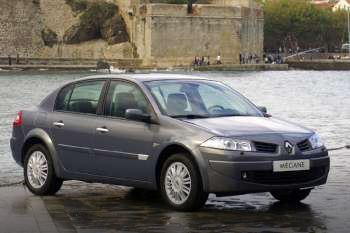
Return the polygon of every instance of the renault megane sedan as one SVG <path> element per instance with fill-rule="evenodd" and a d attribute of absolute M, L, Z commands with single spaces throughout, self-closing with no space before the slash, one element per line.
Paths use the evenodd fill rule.
<path fill-rule="evenodd" d="M 65 180 L 77 180 L 129 186 L 146 189 L 159 190 L 165 202 L 171 207 L 177 210 L 193 210 L 204 206 L 210 192 L 220 196 L 264 192 L 269 192 L 278 200 L 284 202 L 298 202 L 306 198 L 314 187 L 326 183 L 329 170 L 329 159 L 328 152 L 318 134 L 307 128 L 275 118 L 266 113 L 266 108 L 256 106 L 237 92 L 221 82 L 184 75 L 162 74 L 128 74 L 123 75 L 102 75 L 89 77 L 68 83 L 47 96 L 35 109 L 19 112 L 13 124 L 13 134 L 11 140 L 11 147 L 13 156 L 17 163 L 24 167 L 25 184 L 36 195 L 54 195 Z"/>

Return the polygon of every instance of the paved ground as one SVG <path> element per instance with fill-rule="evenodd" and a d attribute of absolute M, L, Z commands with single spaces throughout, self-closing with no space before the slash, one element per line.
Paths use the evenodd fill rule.
<path fill-rule="evenodd" d="M 0 188 L 0 232 L 3 233 L 37 233 L 37 232 L 54 233 L 58 232 L 56 227 L 46 208 L 44 203 L 40 197 L 36 197 L 32 195 L 21 186 L 13 186 L 9 187 L 4 187 Z"/>
<path fill-rule="evenodd" d="M 274 201 L 269 194 L 261 194 L 249 195 L 226 198 L 218 198 L 211 196 L 204 209 L 190 213 L 176 212 L 168 209 L 162 202 L 158 194 L 154 192 L 144 191 L 117 186 L 93 184 L 88 185 L 80 182 L 73 182 L 63 186 L 62 190 L 55 196 L 42 198 L 34 196 L 21 185 L 0 188 L 0 233 L 32 233 L 36 232 L 55 233 L 96 233 L 140 232 L 269 232 L 347 232 L 346 216 L 342 216 L 339 220 L 327 215 L 326 210 L 321 212 L 314 208 L 312 204 L 284 205 Z"/>

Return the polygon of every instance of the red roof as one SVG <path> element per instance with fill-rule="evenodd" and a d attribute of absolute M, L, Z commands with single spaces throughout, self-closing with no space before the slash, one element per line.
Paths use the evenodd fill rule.
<path fill-rule="evenodd" d="M 312 2 L 314 5 L 321 8 L 330 9 L 334 7 L 336 3 L 324 2 L 325 1 L 321 2 Z M 349 2 L 350 2 L 350 0 L 346 0 Z"/>
<path fill-rule="evenodd" d="M 346 0 L 347 3 L 350 4 L 350 0 Z M 340 1 L 341 0 L 338 0 L 334 5 Z"/>

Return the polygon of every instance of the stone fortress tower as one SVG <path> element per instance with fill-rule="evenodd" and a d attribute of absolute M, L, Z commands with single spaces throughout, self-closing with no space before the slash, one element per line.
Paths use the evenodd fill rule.
<path fill-rule="evenodd" d="M 79 28 L 83 23 L 79 22 L 89 10 L 76 11 L 67 3 L 75 0 L 0 0 L 0 57 L 17 54 L 30 58 L 55 59 L 59 58 L 76 60 L 83 59 L 104 59 L 108 60 L 119 59 L 138 60 L 141 66 L 170 67 L 183 65 L 188 66 L 193 62 L 195 56 L 210 56 L 212 63 L 219 53 L 224 63 L 229 64 L 239 64 L 239 54 L 255 54 L 261 57 L 263 52 L 263 13 L 261 7 L 253 0 L 198 0 L 199 4 L 195 4 L 192 13 L 187 13 L 187 5 L 163 4 L 164 0 L 86 0 L 91 6 L 91 2 L 105 2 L 117 5 L 116 14 L 110 20 L 101 21 L 101 38 L 88 36 L 83 28 Z M 79 33 L 85 36 L 82 41 L 75 39 L 83 37 Z M 67 37 L 71 39 L 67 43 Z"/>
<path fill-rule="evenodd" d="M 161 4 L 156 1 L 148 0 L 136 0 L 127 2 L 123 0 L 114 0 L 121 6 L 123 16 L 126 22 L 132 43 L 137 45 L 136 55 L 143 59 L 145 64 L 150 65 L 170 66 L 171 65 L 187 65 L 191 63 L 195 56 L 210 56 L 212 62 L 219 53 L 225 63 L 231 63 L 235 64 L 239 63 L 239 54 L 255 54 L 261 58 L 263 51 L 263 13 L 261 7 L 253 0 L 209 0 L 209 4 L 195 4 L 193 10 L 193 14 L 188 14 L 186 5 Z"/>

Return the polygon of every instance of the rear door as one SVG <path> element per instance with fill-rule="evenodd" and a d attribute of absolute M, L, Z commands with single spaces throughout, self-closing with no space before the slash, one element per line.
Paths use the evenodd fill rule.
<path fill-rule="evenodd" d="M 95 126 L 94 151 L 96 155 L 96 168 L 97 175 L 116 178 L 124 180 L 149 181 L 153 178 L 155 162 L 152 156 L 154 152 L 153 144 L 154 132 L 158 129 L 158 125 L 137 121 L 125 119 L 125 111 L 128 109 L 139 109 L 148 114 L 153 114 L 152 108 L 141 89 L 135 84 L 129 82 L 119 81 L 111 81 L 108 92 L 105 105 L 105 115 L 97 120 Z"/>
<path fill-rule="evenodd" d="M 95 167 L 92 146 L 93 142 L 94 126 L 96 122 L 96 114 L 100 105 L 100 101 L 106 81 L 104 80 L 97 80 L 93 81 L 85 81 L 72 84 L 63 88 L 58 95 L 55 106 L 55 109 L 50 118 L 51 124 L 51 132 L 54 144 L 57 150 L 59 158 L 66 171 L 73 173 L 85 173 L 90 174 L 94 173 Z"/>

